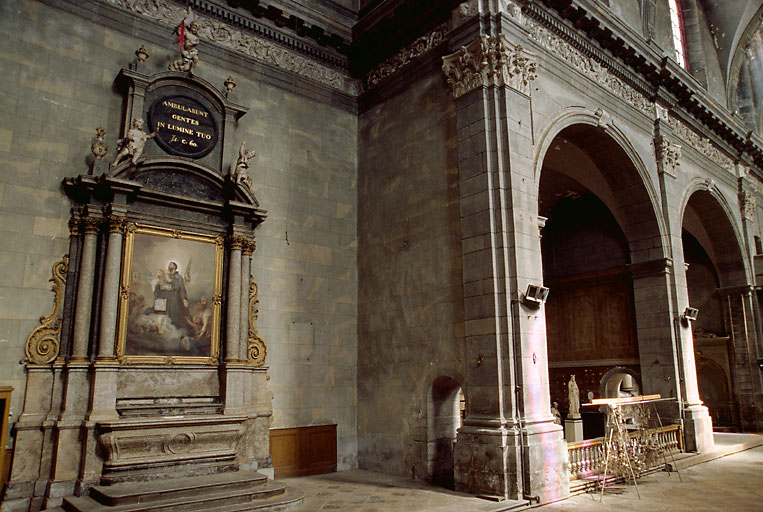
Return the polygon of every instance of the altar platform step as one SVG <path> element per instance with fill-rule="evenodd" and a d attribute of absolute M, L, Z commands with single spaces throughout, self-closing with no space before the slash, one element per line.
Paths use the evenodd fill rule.
<path fill-rule="evenodd" d="M 205 510 L 205 512 L 269 511 L 283 511 L 296 509 L 302 502 L 303 496 L 278 482 L 268 481 L 265 476 L 255 472 L 241 471 L 230 473 L 143 482 L 123 483 L 105 486 L 95 486 L 90 489 L 89 496 L 71 497 L 64 498 L 61 508 L 67 512 L 176 512 Z"/>

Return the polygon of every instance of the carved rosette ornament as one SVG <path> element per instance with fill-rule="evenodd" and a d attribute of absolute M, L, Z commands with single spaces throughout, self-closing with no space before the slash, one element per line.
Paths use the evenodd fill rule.
<path fill-rule="evenodd" d="M 62 260 L 54 264 L 52 268 L 52 277 L 49 281 L 53 283 L 54 301 L 53 311 L 48 316 L 40 317 L 40 325 L 31 332 L 27 339 L 25 347 L 26 362 L 37 364 L 48 364 L 52 362 L 58 357 L 60 349 L 59 337 L 61 330 L 61 321 L 60 315 L 63 305 L 63 297 L 68 269 L 68 255 L 65 255 Z"/>
<path fill-rule="evenodd" d="M 530 96 L 531 89 L 530 84 L 536 78 L 537 66 L 537 59 L 520 45 L 513 46 L 504 35 L 492 36 L 482 35 L 455 53 L 443 58 L 443 70 L 452 89 L 453 97 L 457 98 L 476 88 L 490 86 L 506 86 Z"/>
<path fill-rule="evenodd" d="M 655 151 L 659 172 L 665 173 L 674 178 L 676 178 L 678 169 L 680 167 L 681 149 L 680 145 L 673 143 L 662 137 L 657 137 L 655 140 Z"/>
<path fill-rule="evenodd" d="M 249 363 L 258 367 L 264 365 L 267 354 L 267 347 L 265 342 L 258 334 L 254 324 L 258 314 L 257 303 L 258 305 L 258 287 L 254 281 L 250 279 L 249 294 L 249 306 L 248 310 L 249 324 L 248 349 L 247 350 Z"/>

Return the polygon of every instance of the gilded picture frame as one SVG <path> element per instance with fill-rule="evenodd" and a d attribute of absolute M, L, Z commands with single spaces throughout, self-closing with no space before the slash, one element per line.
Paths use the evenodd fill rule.
<path fill-rule="evenodd" d="M 222 237 L 129 223 L 125 235 L 122 260 L 116 350 L 118 360 L 123 363 L 188 364 L 215 364 L 219 363 L 224 241 Z"/>

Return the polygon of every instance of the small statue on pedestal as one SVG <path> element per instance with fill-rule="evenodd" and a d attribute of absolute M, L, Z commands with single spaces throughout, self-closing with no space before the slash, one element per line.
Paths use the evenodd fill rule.
<path fill-rule="evenodd" d="M 568 385 L 569 412 L 568 417 L 573 418 L 580 418 L 580 401 L 579 388 L 576 382 L 576 378 L 574 374 L 570 378 Z"/>
<path fill-rule="evenodd" d="M 233 173 L 233 177 L 236 184 L 245 184 L 250 190 L 253 185 L 252 180 L 248 173 L 248 170 L 250 166 L 249 160 L 256 155 L 255 150 L 247 150 L 243 141 L 239 150 L 239 155 Z"/>
<path fill-rule="evenodd" d="M 143 129 L 144 124 L 143 120 L 139 118 L 135 118 L 132 122 L 132 128 L 127 132 L 126 137 L 118 141 L 119 150 L 116 155 L 111 165 L 112 170 L 124 156 L 131 155 L 131 164 L 135 165 L 142 154 L 147 141 L 155 137 L 158 133 L 158 129 L 151 134 L 147 134 Z"/>

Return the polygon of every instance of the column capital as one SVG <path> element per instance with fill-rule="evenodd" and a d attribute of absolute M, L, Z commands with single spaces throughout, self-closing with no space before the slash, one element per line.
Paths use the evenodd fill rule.
<path fill-rule="evenodd" d="M 531 82 L 536 78 L 537 58 L 520 45 L 512 45 L 503 33 L 494 37 L 482 33 L 479 37 L 453 54 L 443 57 L 443 71 L 451 88 L 454 98 L 460 97 L 474 89 L 491 86 L 506 86 L 529 96 L 531 89 Z"/>
<path fill-rule="evenodd" d="M 125 217 L 113 215 L 109 215 L 107 219 L 103 221 L 108 224 L 109 233 L 124 232 L 127 224 L 127 220 Z"/>
<path fill-rule="evenodd" d="M 256 248 L 256 244 L 254 240 L 249 239 L 245 239 L 247 240 L 242 244 L 242 251 L 244 256 L 252 256 Z"/>
<path fill-rule="evenodd" d="M 90 216 L 80 218 L 78 223 L 81 230 L 86 234 L 97 234 L 99 230 L 101 225 L 104 223 L 104 219 L 102 218 Z"/>
<path fill-rule="evenodd" d="M 231 249 L 236 250 L 244 250 L 250 241 L 250 239 L 245 236 L 236 234 L 232 234 L 228 236 L 228 241 Z"/>
<path fill-rule="evenodd" d="M 655 154 L 658 166 L 658 172 L 667 174 L 673 178 L 677 178 L 677 171 L 680 166 L 681 150 L 681 145 L 672 142 L 663 136 L 659 136 L 654 139 Z"/>

